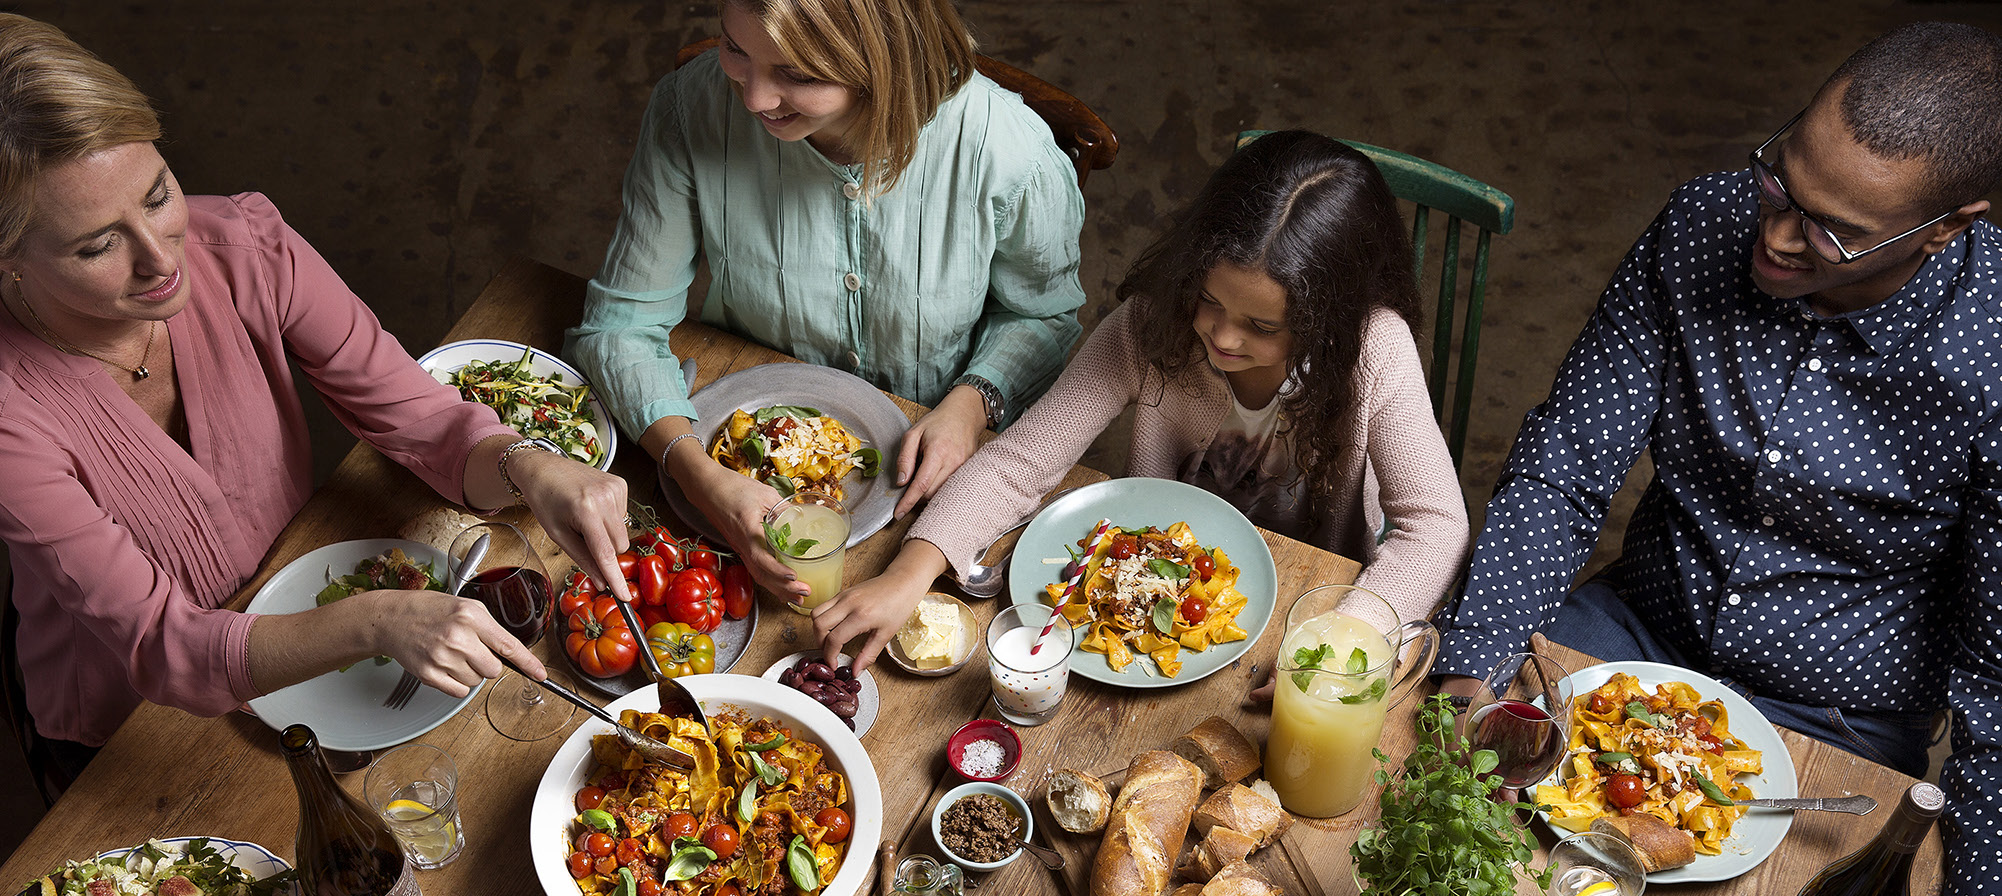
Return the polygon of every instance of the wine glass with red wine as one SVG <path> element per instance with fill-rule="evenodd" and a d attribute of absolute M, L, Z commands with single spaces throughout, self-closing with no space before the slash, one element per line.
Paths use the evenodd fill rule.
<path fill-rule="evenodd" d="M 1521 652 L 1505 658 L 1489 674 L 1469 705 L 1463 730 L 1472 750 L 1493 750 L 1499 762 L 1494 774 L 1501 775 L 1503 791 L 1513 792 L 1542 780 L 1559 764 L 1568 749 L 1571 691 L 1567 669 L 1549 657 Z"/>
<path fill-rule="evenodd" d="M 538 642 L 551 625 L 553 602 L 552 588 L 537 551 L 521 530 L 506 522 L 488 521 L 467 528 L 456 537 L 450 551 L 451 569 L 457 573 L 471 563 L 470 575 L 458 596 L 481 601 L 492 617 L 507 631 L 528 647 Z M 516 672 L 507 672 L 490 687 L 486 701 L 488 718 L 498 732 L 514 740 L 530 741 L 548 737 L 567 726 L 573 711 L 570 704 L 545 698 L 541 686 Z"/>

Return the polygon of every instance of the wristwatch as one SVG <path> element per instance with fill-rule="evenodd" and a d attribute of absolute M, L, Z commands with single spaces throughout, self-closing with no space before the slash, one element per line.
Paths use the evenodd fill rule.
<path fill-rule="evenodd" d="M 984 377 L 972 374 L 965 374 L 954 381 L 953 386 L 966 385 L 973 387 L 980 395 L 983 400 L 987 422 L 990 428 L 999 426 L 1006 413 L 1005 399 L 997 387 Z"/>
<path fill-rule="evenodd" d="M 1457 712 L 1465 712 L 1469 707 L 1473 699 L 1471 695 L 1448 695 L 1447 700 L 1454 708 Z"/>

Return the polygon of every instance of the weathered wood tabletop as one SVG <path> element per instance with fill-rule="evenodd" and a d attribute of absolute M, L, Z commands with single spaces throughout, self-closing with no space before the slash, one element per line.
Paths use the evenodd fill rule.
<path fill-rule="evenodd" d="M 206 834 L 260 843 L 290 857 L 298 806 L 272 730 L 244 713 L 206 719 L 147 703 L 134 713 L 87 771 L 0 869 L 0 886 L 19 886 L 63 861 L 159 836 Z M 979 879 L 980 892 L 1084 894 L 1097 839 L 1064 834 L 1040 806 L 1044 781 L 1058 767 L 1117 774 L 1138 751 L 1159 748 L 1211 714 L 1222 715 L 1262 744 L 1270 712 L 1244 698 L 1273 662 L 1288 599 L 1318 584 L 1350 581 L 1359 567 L 1352 561 L 1267 532 L 1278 573 L 1280 612 L 1239 663 L 1185 686 L 1144 691 L 1112 687 L 1074 676 L 1060 713 L 1043 726 L 1020 729 L 1025 757 L 1007 784 L 1038 806 L 1037 830 L 1070 858 L 1066 871 L 1053 875 L 1028 858 Z M 552 847 L 529 840 L 528 810 L 541 772 L 564 738 L 521 743 L 497 735 L 478 700 L 420 740 L 449 751 L 459 765 L 466 849 L 450 867 L 418 876 L 431 893 L 536 893 L 531 850 Z M 928 830 L 936 798 L 959 781 L 945 765 L 947 735 L 972 718 L 994 715 L 979 658 L 964 671 L 941 678 L 912 677 L 886 661 L 874 667 L 885 715 L 862 739 L 882 779 L 885 835 L 905 853 L 939 853 Z M 308 550 L 343 540 L 392 535 L 405 520 L 443 502 L 413 476 L 364 446 L 354 450 L 281 536 L 232 606 L 242 607 L 266 578 Z M 564 329 L 580 317 L 583 282 L 535 261 L 515 260 L 499 273 L 447 338 L 507 338 L 555 351 Z M 1279 845 L 1255 855 L 1255 864 L 1290 894 L 1354 893 L 1346 849 L 1375 813 L 1373 794 L 1346 817 L 1299 821 Z M 1681 893 L 1793 893 L 1819 866 L 1867 841 L 1883 819 L 1803 812 L 1775 856 L 1736 881 L 1674 887 Z M 1912 779 L 1827 746 L 1785 732 L 1806 795 L 1869 794 L 1891 806 Z M 752 365 L 788 360 L 776 352 L 695 323 L 674 333 L 675 351 L 698 362 L 698 385 Z M 810 624 L 764 593 L 758 632 L 734 671 L 757 674 L 781 656 L 813 646 Z M 895 524 L 850 551 L 846 575 L 851 582 L 882 569 L 900 541 L 907 522 Z M 612 468 L 631 483 L 633 496 L 661 508 L 652 461 L 627 446 Z M 1410 699 L 1391 712 L 1383 748 L 1400 757 L 1411 745 Z M 1937 886 L 1937 839 L 1919 856 L 1926 892 Z M 551 637 L 536 647 L 559 680 L 571 677 Z M 1105 477 L 1080 466 L 1062 484 L 1082 485 Z M 984 623 L 1004 599 L 968 601 Z M 873 862 L 876 844 L 855 843 L 849 861 Z M 1575 670 L 1587 661 L 1559 646 L 1549 647 Z M 900 398 L 898 405 L 913 417 L 923 409 Z M 552 572 L 569 566 L 550 550 Z"/>

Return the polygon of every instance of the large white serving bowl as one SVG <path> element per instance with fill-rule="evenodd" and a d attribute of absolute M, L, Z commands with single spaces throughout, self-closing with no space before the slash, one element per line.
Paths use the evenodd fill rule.
<path fill-rule="evenodd" d="M 749 715 L 774 718 L 800 736 L 823 747 L 826 766 L 848 777 L 852 825 L 847 854 L 836 876 L 823 887 L 821 896 L 855 896 L 861 892 L 872 860 L 871 846 L 882 838 L 882 810 L 880 782 L 860 741 L 835 714 L 800 692 L 768 680 L 744 675 L 710 674 L 677 678 L 694 696 L 709 716 L 734 709 Z M 611 726 L 593 718 L 573 732 L 556 752 L 539 784 L 531 806 L 529 838 L 533 867 L 547 896 L 577 896 L 579 889 L 565 866 L 575 816 L 574 794 L 585 785 L 592 767 L 591 736 L 611 733 Z M 628 694 L 605 707 L 615 718 L 623 709 L 658 710 L 657 690 L 650 687 Z"/>

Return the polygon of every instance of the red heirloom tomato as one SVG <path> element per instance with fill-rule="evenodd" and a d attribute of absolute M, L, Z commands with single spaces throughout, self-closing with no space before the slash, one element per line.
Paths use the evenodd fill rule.
<path fill-rule="evenodd" d="M 574 568 L 565 579 L 565 587 L 558 599 L 557 610 L 557 618 L 566 618 L 572 613 L 586 605 L 594 597 L 599 593 L 589 576 L 580 570 Z"/>
<path fill-rule="evenodd" d="M 1637 776 L 1625 774 L 1614 774 L 1607 781 L 1607 800 L 1617 808 L 1631 808 L 1646 800 L 1646 787 Z"/>
<path fill-rule="evenodd" d="M 655 553 L 640 553 L 637 558 L 631 578 L 637 586 L 634 596 L 639 603 L 649 606 L 660 606 L 666 604 L 669 586 L 675 576 L 664 557 Z"/>
<path fill-rule="evenodd" d="M 666 604 L 670 619 L 687 625 L 703 633 L 713 632 L 721 624 L 724 607 L 720 596 L 721 584 L 715 572 L 705 568 L 692 567 L 677 574 L 669 590 Z"/>
<path fill-rule="evenodd" d="M 688 546 L 686 553 L 685 561 L 687 568 L 694 568 L 705 569 L 713 572 L 720 571 L 722 564 L 721 558 L 717 552 L 698 541 Z"/>
<path fill-rule="evenodd" d="M 599 595 L 588 606 L 570 614 L 568 618 L 569 633 L 565 641 L 565 651 L 583 672 L 594 677 L 603 678 L 621 675 L 630 670 L 637 658 L 638 644 L 619 611 L 617 598 Z"/>
<path fill-rule="evenodd" d="M 844 841 L 850 833 L 851 823 L 849 815 L 838 807 L 828 807 L 821 810 L 815 817 L 814 822 L 825 829 L 823 840 L 836 843 Z"/>
<path fill-rule="evenodd" d="M 745 564 L 733 563 L 725 566 L 722 573 L 721 596 L 726 617 L 730 619 L 742 619 L 750 615 L 755 599 L 753 578 Z"/>
<path fill-rule="evenodd" d="M 739 834 L 734 828 L 727 824 L 718 823 L 705 830 L 700 837 L 702 844 L 713 851 L 719 859 L 727 859 L 734 855 L 738 848 Z"/>

